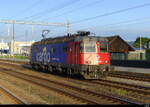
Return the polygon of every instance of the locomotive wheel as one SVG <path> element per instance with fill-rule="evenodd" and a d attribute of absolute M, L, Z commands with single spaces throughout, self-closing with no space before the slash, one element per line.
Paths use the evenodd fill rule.
<path fill-rule="evenodd" d="M 48 72 L 48 66 L 45 66 L 45 71 Z"/>
<path fill-rule="evenodd" d="M 37 65 L 35 65 L 35 70 L 39 71 L 37 70 L 39 70 L 39 66 Z"/>
<path fill-rule="evenodd" d="M 52 73 L 57 74 L 57 71 L 55 66 L 52 66 Z"/>
<path fill-rule="evenodd" d="M 72 74 L 72 70 L 70 69 L 69 69 L 69 76 L 70 78 Z"/>
<path fill-rule="evenodd" d="M 71 77 L 72 77 L 73 73 L 73 69 L 71 68 L 69 68 L 68 71 L 68 76 Z"/>
<path fill-rule="evenodd" d="M 32 69 L 35 70 L 36 70 L 35 65 L 31 65 Z"/>
<path fill-rule="evenodd" d="M 52 67 L 53 66 L 48 66 L 48 70 L 49 72 L 53 72 Z"/>

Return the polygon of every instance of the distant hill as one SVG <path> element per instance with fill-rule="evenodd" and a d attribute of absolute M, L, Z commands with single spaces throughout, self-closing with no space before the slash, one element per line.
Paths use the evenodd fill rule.
<path fill-rule="evenodd" d="M 134 41 L 127 41 L 128 44 L 133 47 Z"/>

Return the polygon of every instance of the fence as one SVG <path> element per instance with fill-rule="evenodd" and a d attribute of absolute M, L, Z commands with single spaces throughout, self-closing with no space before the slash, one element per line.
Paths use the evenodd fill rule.
<path fill-rule="evenodd" d="M 147 53 L 111 53 L 111 60 L 149 60 L 150 62 L 150 53 L 145 54 Z"/>

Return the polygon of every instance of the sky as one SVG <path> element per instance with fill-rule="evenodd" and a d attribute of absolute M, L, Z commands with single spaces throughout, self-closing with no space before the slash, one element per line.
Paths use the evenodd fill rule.
<path fill-rule="evenodd" d="M 98 36 L 107 36 L 120 35 L 124 40 L 129 41 L 135 41 L 136 38 L 140 36 L 146 37 L 150 37 L 150 0 L 0 0 L 0 20 L 12 20 L 25 21 L 29 22 L 31 21 L 38 22 L 61 23 L 65 23 L 69 22 L 71 24 L 70 28 L 70 32 L 73 33 L 77 32 L 78 30 L 82 30 L 89 31 L 96 34 Z M 56 26 L 42 26 L 36 25 L 34 29 L 35 29 L 33 36 L 32 33 L 32 25 L 23 25 L 15 24 L 15 40 L 20 41 L 27 41 L 32 40 L 37 41 L 42 39 L 41 34 L 42 30 L 51 30 L 47 37 L 53 37 L 62 36 L 67 33 L 67 28 L 63 26 L 64 27 Z M 4 41 L 8 41 L 12 40 L 12 24 L 6 24 L 0 23 L 0 39 L 4 39 Z"/>

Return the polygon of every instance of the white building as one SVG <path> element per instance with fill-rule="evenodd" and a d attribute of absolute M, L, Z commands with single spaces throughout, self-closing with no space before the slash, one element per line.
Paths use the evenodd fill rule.
<path fill-rule="evenodd" d="M 9 52 L 9 48 L 8 43 L 4 43 L 3 40 L 0 42 L 0 53 L 3 54 L 8 54 Z"/>
<path fill-rule="evenodd" d="M 30 53 L 31 46 L 34 42 L 35 41 L 22 42 L 12 41 L 9 43 L 10 53 L 11 54 L 16 54 L 25 55 L 29 55 Z"/>

